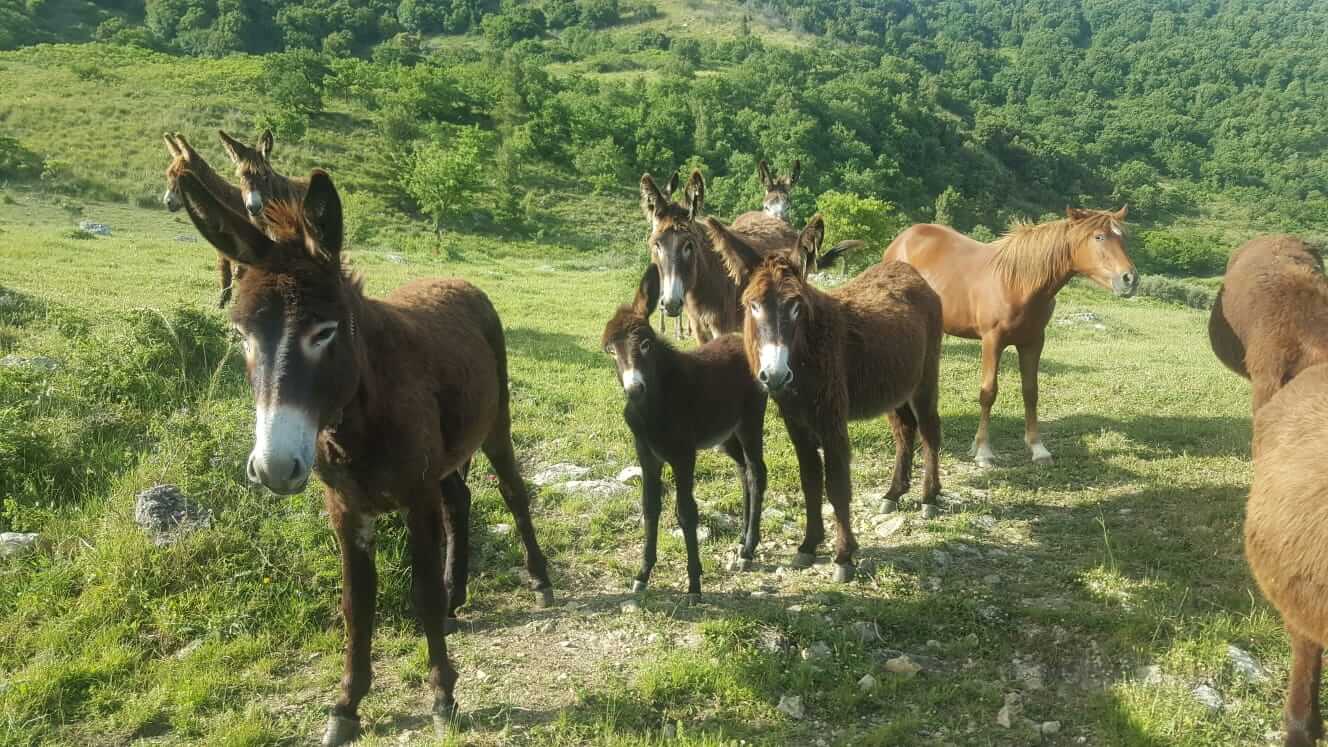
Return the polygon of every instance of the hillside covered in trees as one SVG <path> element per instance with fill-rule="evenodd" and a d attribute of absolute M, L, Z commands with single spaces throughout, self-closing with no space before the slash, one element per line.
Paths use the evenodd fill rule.
<path fill-rule="evenodd" d="M 1075 202 L 1102 206 L 1128 201 L 1133 219 L 1156 226 L 1235 204 L 1269 227 L 1315 232 L 1328 228 L 1328 62 L 1320 50 L 1328 31 L 1328 5 L 1293 0 L 1216 2 L 1116 0 L 944 0 L 936 1 L 782 0 L 743 4 L 634 0 L 552 0 L 496 3 L 483 0 L 165 0 L 97 2 L 78 0 L 0 0 L 0 48 L 91 40 L 148 51 L 78 56 L 76 76 L 96 80 L 95 59 L 132 66 L 133 60 L 263 55 L 227 81 L 232 105 L 252 114 L 251 128 L 271 125 L 285 143 L 346 127 L 336 112 L 355 111 L 357 158 L 378 159 L 386 179 L 364 180 L 377 205 L 447 224 L 469 218 L 443 204 L 479 205 L 498 223 L 518 223 L 551 172 L 575 177 L 585 191 L 625 193 L 643 170 L 659 174 L 694 165 L 708 174 L 710 210 L 722 216 L 754 204 L 756 160 L 803 163 L 804 186 L 795 192 L 795 209 L 804 218 L 828 190 L 864 209 L 889 202 L 901 220 L 940 220 L 983 233 L 1018 215 L 1039 215 Z M 11 101 L 0 104 L 0 179 L 36 175 L 45 157 L 77 162 L 75 154 L 42 147 Z M 450 170 L 472 177 L 447 201 L 424 186 Z"/>

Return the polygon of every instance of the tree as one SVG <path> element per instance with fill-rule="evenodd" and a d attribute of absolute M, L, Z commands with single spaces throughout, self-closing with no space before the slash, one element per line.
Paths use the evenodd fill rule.
<path fill-rule="evenodd" d="M 904 218 L 892 203 L 872 197 L 865 197 L 850 193 L 830 191 L 821 194 L 817 201 L 817 208 L 824 218 L 826 225 L 825 245 L 832 245 L 844 240 L 861 240 L 867 243 L 867 249 L 860 254 L 875 260 L 905 225 Z"/>
<path fill-rule="evenodd" d="M 573 156 L 573 164 L 579 174 L 586 177 L 595 193 L 599 194 L 621 183 L 626 169 L 626 158 L 621 147 L 617 145 L 612 137 L 606 137 L 577 147 Z"/>
<path fill-rule="evenodd" d="M 476 127 L 459 128 L 448 141 L 434 140 L 418 148 L 410 159 L 402 186 L 421 210 L 433 219 L 436 229 L 441 236 L 444 223 L 455 219 L 483 189 L 485 183 L 481 163 L 481 153 L 490 150 L 491 136 Z"/>

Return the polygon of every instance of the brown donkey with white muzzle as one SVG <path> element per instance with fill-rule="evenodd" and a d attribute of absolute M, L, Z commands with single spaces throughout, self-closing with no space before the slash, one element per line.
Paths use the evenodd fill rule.
<path fill-rule="evenodd" d="M 707 224 L 715 247 L 735 277 L 749 276 L 742 297 L 746 353 L 751 370 L 777 403 L 798 459 L 807 517 L 806 534 L 792 565 L 809 567 L 824 536 L 821 508 L 823 489 L 834 508 L 837 532 L 835 580 L 848 582 L 854 574 L 853 555 L 858 546 L 851 529 L 851 489 L 848 421 L 888 415 L 896 445 L 896 466 L 886 500 L 894 504 L 909 490 L 915 437 L 921 431 L 924 456 L 923 516 L 934 517 L 940 488 L 938 466 L 941 432 L 938 410 L 938 380 L 942 325 L 941 300 L 916 270 L 901 262 L 881 262 L 827 294 L 805 281 L 805 262 L 781 253 L 764 257 L 716 220 Z M 800 235 L 799 245 L 803 253 L 816 252 L 824 237 L 824 223 L 817 214 Z"/>
<path fill-rule="evenodd" d="M 552 601 L 551 585 L 529 514 L 529 498 L 513 455 L 504 331 L 493 306 L 482 292 L 461 279 L 417 279 L 380 300 L 364 297 L 360 281 L 344 272 L 342 261 L 343 228 L 341 202 L 328 174 L 315 170 L 302 203 L 279 201 L 264 205 L 268 235 L 222 204 L 197 177 L 185 172 L 179 180 L 186 209 L 198 230 L 216 249 L 246 270 L 237 277 L 231 319 L 244 343 L 246 366 L 256 402 L 256 436 L 248 467 L 249 476 L 280 495 L 301 492 L 315 469 L 325 484 L 325 502 L 342 558 L 342 605 L 348 637 L 341 693 L 333 708 L 322 744 L 343 745 L 359 737 L 358 705 L 369 689 L 376 596 L 374 549 L 375 516 L 400 510 L 409 534 L 414 604 L 427 642 L 435 726 L 444 730 L 455 714 L 455 673 L 446 652 L 447 619 L 466 598 L 470 494 L 463 478 L 474 451 L 483 450 L 498 476 L 500 491 L 519 528 L 525 548 L 527 568 L 545 605 Z M 446 572 L 441 555 L 444 538 L 448 545 Z"/>
<path fill-rule="evenodd" d="M 655 563 L 662 490 L 661 471 L 666 462 L 672 466 L 676 483 L 678 520 L 684 536 L 688 558 L 688 595 L 699 598 L 701 569 L 697 536 L 697 507 L 692 493 L 697 449 L 721 445 L 736 464 L 744 497 L 742 541 L 738 564 L 743 570 L 749 569 L 759 537 L 759 524 L 766 482 L 762 437 L 767 396 L 748 371 L 742 338 L 725 334 L 688 353 L 676 350 L 655 334 L 649 323 L 649 314 L 658 304 L 660 288 L 658 268 L 652 264 L 646 269 L 633 304 L 621 306 L 606 326 L 602 339 L 603 349 L 615 359 L 618 376 L 628 400 L 622 415 L 633 433 L 635 449 L 642 472 L 642 505 L 645 541 L 642 569 L 633 582 L 633 592 L 644 592 Z"/>

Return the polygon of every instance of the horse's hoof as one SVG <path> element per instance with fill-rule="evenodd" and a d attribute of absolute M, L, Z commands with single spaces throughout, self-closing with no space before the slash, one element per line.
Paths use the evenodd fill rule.
<path fill-rule="evenodd" d="M 851 563 L 845 563 L 841 564 L 836 564 L 834 575 L 834 581 L 837 583 L 847 583 L 852 581 L 856 572 L 855 566 Z"/>
<path fill-rule="evenodd" d="M 322 747 L 339 747 L 356 741 L 360 735 L 360 723 L 358 719 L 332 714 L 328 720 L 322 742 Z"/>
<path fill-rule="evenodd" d="M 638 579 L 632 582 L 631 589 L 632 593 L 643 593 L 647 587 L 647 583 Z"/>
<path fill-rule="evenodd" d="M 996 467 L 996 461 L 993 454 L 981 454 L 976 457 L 975 461 L 978 466 L 983 469 L 990 469 Z"/>
<path fill-rule="evenodd" d="M 892 499 L 883 499 L 880 509 L 880 513 L 892 513 L 899 510 L 899 501 Z"/>
<path fill-rule="evenodd" d="M 932 519 L 938 517 L 940 514 L 940 509 L 935 503 L 924 503 L 921 508 L 921 517 L 924 519 Z"/>
<path fill-rule="evenodd" d="M 459 726 L 458 720 L 459 711 L 455 703 L 446 701 L 434 705 L 431 716 L 436 738 L 444 738 Z"/>
<path fill-rule="evenodd" d="M 450 616 L 445 619 L 444 626 L 444 631 L 445 635 L 451 635 L 460 631 L 460 625 L 458 620 L 455 616 Z"/>
<path fill-rule="evenodd" d="M 1043 466 L 1048 466 L 1053 465 L 1054 461 L 1052 457 L 1049 453 L 1046 453 L 1037 455 L 1032 458 L 1032 462 L 1036 465 Z"/>
<path fill-rule="evenodd" d="M 815 555 L 810 553 L 800 552 L 795 554 L 790 562 L 790 566 L 794 568 L 809 568 L 815 563 Z"/>
<path fill-rule="evenodd" d="M 536 590 L 540 596 L 538 604 L 539 608 L 547 608 L 552 607 L 555 603 L 555 597 L 553 589 L 550 587 L 544 587 L 546 588 Z"/>

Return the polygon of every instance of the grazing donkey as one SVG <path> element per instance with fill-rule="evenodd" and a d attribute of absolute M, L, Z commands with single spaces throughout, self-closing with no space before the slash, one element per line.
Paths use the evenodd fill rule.
<path fill-rule="evenodd" d="M 685 309 L 699 341 L 703 343 L 719 335 L 740 330 L 742 326 L 742 312 L 738 302 L 745 276 L 730 276 L 721 259 L 711 248 L 711 240 L 700 217 L 704 201 L 705 182 L 699 171 L 693 171 L 685 190 L 683 203 L 677 203 L 661 192 L 649 174 L 642 175 L 640 185 L 642 210 L 651 226 L 648 244 L 652 263 L 659 268 L 661 279 L 661 305 L 668 316 L 679 316 Z M 776 252 L 797 256 L 800 263 L 806 263 L 808 255 L 798 253 L 797 235 L 781 222 L 767 218 L 763 221 L 749 225 L 745 231 L 738 231 L 744 243 L 763 256 Z M 847 241 L 825 254 L 842 253 Z"/>
<path fill-rule="evenodd" d="M 162 198 L 163 205 L 171 212 L 178 212 L 184 205 L 179 186 L 179 177 L 187 171 L 199 178 L 214 196 L 233 211 L 243 212 L 243 199 L 240 190 L 217 173 L 187 141 L 180 133 L 166 133 L 162 136 L 172 158 L 166 173 L 167 188 Z M 242 269 L 238 265 L 234 267 L 224 253 L 218 252 L 217 270 L 221 289 L 218 306 L 224 308 L 231 296 L 232 291 L 233 273 Z"/>
<path fill-rule="evenodd" d="M 803 264 L 783 253 L 763 256 L 716 220 L 707 223 L 715 248 L 734 277 L 751 276 L 742 295 L 745 347 L 750 368 L 778 405 L 798 459 L 807 517 L 806 535 L 792 564 L 809 567 L 824 536 L 821 508 L 823 488 L 834 508 L 837 531 L 835 580 L 850 581 L 857 543 L 852 534 L 850 510 L 851 489 L 848 421 L 887 414 L 896 444 L 896 465 L 891 486 L 885 497 L 892 507 L 909 490 L 915 437 L 920 429 L 924 454 L 923 517 L 935 517 L 940 489 L 938 466 L 941 432 L 938 410 L 938 380 L 942 325 L 942 301 L 913 267 L 900 262 L 881 262 L 827 294 L 806 282 Z M 823 239 L 824 223 L 818 214 L 805 227 L 798 242 L 803 252 L 814 252 Z"/>
<path fill-rule="evenodd" d="M 633 434 L 636 452 L 642 471 L 642 506 L 645 534 L 643 565 L 633 584 L 633 592 L 644 591 L 655 563 L 662 490 L 661 473 L 665 461 L 671 465 L 676 482 L 678 519 L 684 535 L 688 559 L 688 594 L 695 598 L 700 596 L 701 565 L 696 531 L 698 516 L 692 488 L 697 449 L 720 445 L 736 463 L 744 497 L 743 526 L 739 567 L 749 569 L 759 537 L 759 524 L 766 482 L 762 437 L 767 396 L 748 371 L 742 340 L 734 335 L 723 335 L 689 352 L 680 352 L 656 337 L 648 317 L 658 303 L 660 288 L 658 267 L 648 265 L 632 305 L 621 305 L 604 330 L 602 348 L 613 357 L 627 400 L 623 415 Z"/>
<path fill-rule="evenodd" d="M 1328 283 L 1319 253 L 1296 237 L 1284 235 L 1258 237 L 1241 246 L 1230 257 L 1223 283 L 1209 316 L 1209 339 L 1216 356 L 1230 369 L 1253 382 L 1252 406 L 1255 413 L 1280 388 L 1307 367 L 1328 361 Z"/>
<path fill-rule="evenodd" d="M 1052 464 L 1052 455 L 1040 439 L 1037 411 L 1038 397 L 1038 371 L 1045 338 L 1045 328 L 1053 315 L 1056 293 L 1076 275 L 1081 275 L 1125 298 L 1135 293 L 1139 276 L 1125 249 L 1123 227 L 1127 208 L 1113 212 L 1067 208 L 1067 218 L 1040 224 L 1019 223 L 994 243 L 982 243 L 941 224 L 914 225 L 897 236 L 884 253 L 883 260 L 898 260 L 914 266 L 943 299 L 946 334 L 981 340 L 980 420 L 971 451 L 978 465 L 985 468 L 996 466 L 988 435 L 990 412 L 996 398 L 1000 359 L 1005 348 L 1013 344 L 1018 352 L 1025 412 L 1025 441 L 1035 464 Z"/>
<path fill-rule="evenodd" d="M 1291 641 L 1292 659 L 1284 711 L 1285 747 L 1310 747 L 1324 736 L 1319 706 L 1323 652 L 1328 643 L 1328 533 L 1328 477 L 1322 457 L 1328 450 L 1328 365 L 1318 364 L 1304 368 L 1293 380 L 1276 390 L 1254 414 L 1254 475 L 1245 517 L 1245 552 L 1255 578 L 1264 595 L 1280 612 Z M 1295 306 L 1295 297 L 1284 299 L 1290 310 L 1322 314 L 1323 306 L 1310 310 Z M 1281 319 L 1281 307 L 1273 312 Z"/>
<path fill-rule="evenodd" d="M 552 602 L 551 584 L 529 515 L 529 498 L 516 464 L 510 434 L 510 400 L 503 326 L 484 293 L 459 278 L 412 281 L 380 300 L 364 297 L 360 280 L 347 275 L 342 264 L 343 227 L 341 201 L 328 174 L 315 169 L 302 204 L 283 199 L 267 202 L 268 235 L 225 206 L 190 172 L 179 177 L 184 204 L 199 233 L 246 271 L 237 278 L 231 318 L 244 344 L 247 371 L 256 401 L 256 442 L 248 462 L 249 478 L 282 495 L 303 491 L 314 468 L 325 484 L 325 504 L 340 547 L 343 580 L 342 607 L 348 635 L 344 678 L 323 739 L 324 746 L 351 743 L 359 734 L 358 704 L 369 689 L 376 594 L 374 555 L 375 516 L 393 510 L 403 512 L 409 536 L 414 604 L 427 642 L 435 726 L 442 731 L 455 714 L 455 673 L 446 652 L 447 620 L 466 596 L 470 494 L 463 477 L 475 450 L 483 450 L 497 474 L 501 493 L 518 526 L 525 547 L 526 566 L 545 605 Z M 441 554 L 444 535 L 448 546 L 445 576 Z"/>
<path fill-rule="evenodd" d="M 228 155 L 236 168 L 236 175 L 240 182 L 244 206 L 254 224 L 264 229 L 264 206 L 272 200 L 300 201 L 308 187 L 307 180 L 292 179 L 277 173 L 269 162 L 274 143 L 271 130 L 264 130 L 255 148 L 250 148 L 219 129 L 218 134 Z"/>

